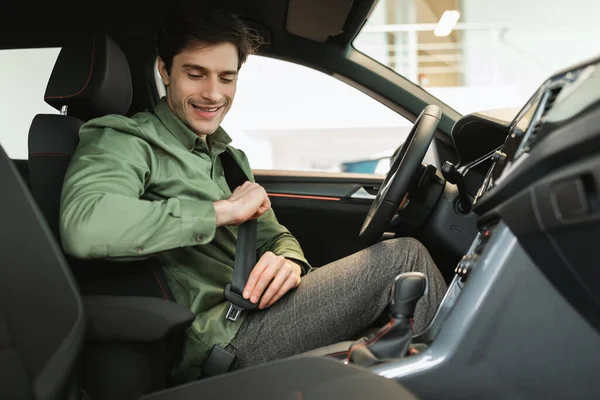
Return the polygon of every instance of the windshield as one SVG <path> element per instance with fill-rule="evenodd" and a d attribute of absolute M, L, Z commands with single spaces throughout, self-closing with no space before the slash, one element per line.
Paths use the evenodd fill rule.
<path fill-rule="evenodd" d="M 353 42 L 356 49 L 375 59 L 426 90 L 462 114 L 500 108 L 513 108 L 514 114 L 522 107 L 544 80 L 559 70 L 590 58 L 600 55 L 600 41 L 595 40 L 600 31 L 596 18 L 600 5 L 593 0 L 526 0 L 379 0 L 362 30 Z"/>

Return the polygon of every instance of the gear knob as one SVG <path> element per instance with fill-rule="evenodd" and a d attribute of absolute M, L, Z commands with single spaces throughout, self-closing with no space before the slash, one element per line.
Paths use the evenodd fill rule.
<path fill-rule="evenodd" d="M 402 317 L 407 318 L 412 318 L 418 301 L 427 291 L 427 278 L 423 273 L 417 272 L 407 272 L 398 275 L 395 279 L 393 288 L 391 313 L 394 318 Z"/>

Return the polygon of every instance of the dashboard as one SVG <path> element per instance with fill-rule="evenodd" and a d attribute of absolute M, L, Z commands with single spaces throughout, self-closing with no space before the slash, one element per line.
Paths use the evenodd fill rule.
<path fill-rule="evenodd" d="M 474 197 L 473 208 L 478 217 L 479 233 L 469 251 L 458 264 L 455 271 L 464 281 L 470 272 L 474 268 L 497 224 L 501 222 L 510 229 L 536 265 L 577 310 L 600 331 L 600 271 L 595 251 L 600 235 L 600 60 L 591 60 L 558 73 L 546 80 L 510 123 L 502 126 L 505 130 L 505 138 L 502 144 L 488 155 L 489 166 L 482 184 Z M 469 120 L 475 119 L 487 127 L 492 122 L 483 115 L 471 116 Z"/>
<path fill-rule="evenodd" d="M 463 171 L 477 169 L 480 184 L 474 192 L 466 191 L 474 201 L 473 212 L 462 216 L 476 219 L 474 239 L 456 266 L 453 278 L 437 312 L 427 329 L 412 338 L 423 350 L 417 354 L 374 366 L 373 372 L 397 381 L 422 398 L 462 399 L 467 398 L 567 398 L 600 399 L 597 365 L 600 356 L 600 263 L 596 248 L 600 242 L 600 59 L 577 65 L 555 74 L 546 80 L 511 121 L 498 120 L 482 114 L 466 115 L 454 125 L 453 136 Z M 461 224 L 453 220 L 440 226 L 446 231 Z M 457 191 L 458 186 L 446 184 L 444 190 Z"/>
<path fill-rule="evenodd" d="M 595 142 L 597 138 L 596 133 L 587 131 L 577 134 L 581 127 L 575 125 L 587 114 L 594 111 L 600 100 L 600 62 L 595 61 L 560 73 L 547 80 L 537 91 L 509 125 L 505 140 L 500 149 L 494 152 L 491 158 L 492 162 L 484 181 L 473 201 L 478 214 L 487 211 L 499 201 L 503 201 L 510 195 L 523 188 L 532 181 L 562 165 L 569 160 L 561 151 L 566 150 L 571 155 L 581 157 L 594 151 L 596 147 L 588 147 L 587 152 L 579 147 L 591 141 Z M 561 134 L 564 130 L 571 131 L 571 134 Z M 511 183 L 502 185 L 504 180 Z M 526 164 L 519 169 L 519 164 Z M 552 140 L 552 145 L 546 142 Z"/>

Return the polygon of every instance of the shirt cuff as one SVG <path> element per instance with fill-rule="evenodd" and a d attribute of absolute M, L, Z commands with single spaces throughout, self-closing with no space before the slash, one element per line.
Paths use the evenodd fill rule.
<path fill-rule="evenodd" d="M 287 254 L 280 254 L 280 256 L 282 256 L 287 259 L 293 262 L 294 262 L 300 266 L 302 271 L 301 276 L 303 276 L 307 274 L 313 270 L 313 269 L 310 265 L 307 260 L 294 254 L 295 255 Z"/>
<path fill-rule="evenodd" d="M 181 212 L 181 238 L 182 246 L 193 245 L 200 245 L 209 243 L 213 240 L 216 230 L 216 213 L 212 201 L 185 200 L 180 200 Z"/>

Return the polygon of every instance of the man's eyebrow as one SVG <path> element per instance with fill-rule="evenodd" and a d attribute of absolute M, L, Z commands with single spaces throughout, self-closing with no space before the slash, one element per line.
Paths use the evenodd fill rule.
<path fill-rule="evenodd" d="M 187 64 L 183 64 L 183 68 L 189 69 L 193 69 L 198 70 L 205 73 L 210 71 L 205 67 L 197 64 L 193 64 L 185 63 Z M 225 75 L 237 75 L 237 71 L 235 70 L 225 70 L 220 73 L 220 74 Z"/>

